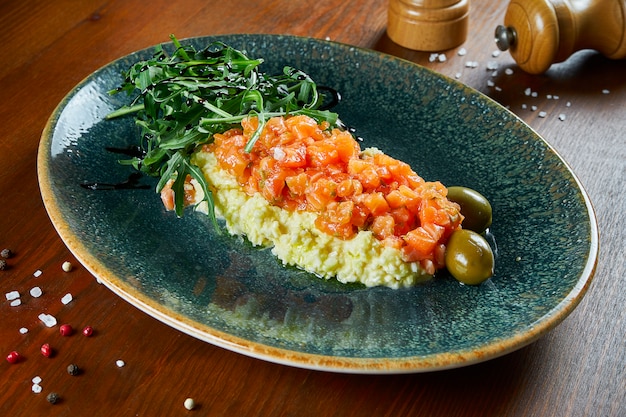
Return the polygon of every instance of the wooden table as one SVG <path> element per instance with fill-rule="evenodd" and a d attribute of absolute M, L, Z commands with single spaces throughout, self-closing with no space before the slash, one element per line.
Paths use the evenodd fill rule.
<path fill-rule="evenodd" d="M 581 52 L 544 75 L 530 76 L 518 69 L 507 52 L 495 58 L 494 29 L 503 19 L 506 1 L 473 0 L 469 33 L 463 56 L 459 48 L 445 52 L 445 63 L 426 52 L 412 52 L 395 45 L 385 33 L 387 2 L 370 0 L 271 1 L 127 0 L 54 1 L 4 0 L 0 6 L 0 25 L 3 29 L 0 47 L 0 247 L 10 247 L 16 255 L 8 260 L 10 268 L 0 272 L 0 354 L 18 350 L 25 359 L 14 366 L 3 359 L 0 363 L 0 416 L 174 416 L 178 415 L 275 416 L 434 416 L 626 416 L 626 328 L 624 251 L 626 214 L 626 61 L 610 61 L 590 51 Z M 534 344 L 500 358 L 461 369 L 430 373 L 401 375 L 350 375 L 298 369 L 260 361 L 204 343 L 168 327 L 136 309 L 96 282 L 75 260 L 53 229 L 40 198 L 36 169 L 37 144 L 48 116 L 68 91 L 90 73 L 119 56 L 165 41 L 171 32 L 182 38 L 202 35 L 253 32 L 303 35 L 351 44 L 403 57 L 462 81 L 509 107 L 555 147 L 578 175 L 595 205 L 601 232 L 601 253 L 593 284 L 578 308 L 559 326 Z M 37 318 L 39 311 L 47 311 L 80 330 L 90 324 L 96 331 L 90 339 L 79 334 L 64 338 L 40 325 Z M 12 308 L 3 295 L 15 289 L 27 294 L 37 270 L 43 272 L 36 282 L 45 295 Z M 57 354 L 48 359 L 39 354 L 41 344 L 51 342 Z M 187 396 L 196 399 L 197 409 L 188 412 L 182 405 Z M 72 378 L 65 368 L 74 362 L 83 372 Z M 47 393 L 57 392 L 61 399 L 55 406 L 46 401 Z M 41 377 L 41 394 L 32 393 L 34 376 Z M 60 267 L 65 260 L 73 263 L 76 269 L 66 274 Z M 66 306 L 58 301 L 69 292 L 75 299 Z M 126 365 L 120 368 L 114 363 L 120 358 Z"/>

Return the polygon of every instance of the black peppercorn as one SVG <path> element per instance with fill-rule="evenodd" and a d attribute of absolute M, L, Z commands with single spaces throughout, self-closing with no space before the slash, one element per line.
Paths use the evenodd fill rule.
<path fill-rule="evenodd" d="M 68 374 L 74 376 L 78 375 L 80 373 L 80 369 L 77 365 L 73 364 L 69 364 L 71 365 L 68 365 L 67 370 Z"/>
<path fill-rule="evenodd" d="M 59 396 L 57 393 L 53 392 L 52 392 L 48 394 L 46 398 L 48 402 L 52 404 L 56 404 L 59 400 Z"/>
<path fill-rule="evenodd" d="M 0 256 L 3 258 L 8 258 L 12 257 L 13 254 L 11 250 L 7 248 L 6 248 L 1 251 L 0 252 Z"/>
<path fill-rule="evenodd" d="M 0 270 L 5 270 L 7 267 L 7 263 L 4 259 L 0 259 Z"/>

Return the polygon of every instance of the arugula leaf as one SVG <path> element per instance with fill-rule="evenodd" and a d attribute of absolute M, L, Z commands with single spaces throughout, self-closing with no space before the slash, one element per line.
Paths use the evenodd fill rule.
<path fill-rule="evenodd" d="M 326 121 L 333 127 L 339 126 L 337 114 L 320 109 L 324 97 L 318 93 L 316 83 L 304 72 L 288 66 L 284 67 L 282 74 L 268 75 L 258 69 L 264 60 L 250 58 L 243 52 L 221 42 L 213 42 L 200 51 L 189 45 L 182 45 L 174 35 L 169 35 L 176 50 L 170 56 L 161 45 L 156 47 L 152 58 L 135 63 L 123 73 L 124 81 L 119 87 L 108 93 L 113 94 L 124 92 L 135 97 L 129 105 L 120 108 L 107 115 L 107 119 L 132 115 L 141 130 L 140 147 L 143 153 L 140 157 L 119 161 L 148 175 L 160 177 L 155 191 L 159 194 L 169 180 L 174 179 L 172 187 L 175 194 L 175 212 L 180 218 L 184 210 L 184 181 L 189 176 L 197 180 L 204 192 L 204 201 L 208 204 L 210 216 L 216 223 L 212 191 L 201 170 L 190 161 L 191 156 L 198 147 L 213 141 L 213 135 L 239 126 L 244 118 L 255 115 L 260 123 L 245 148 L 246 153 L 251 151 L 267 120 L 272 117 L 301 114 L 308 115 L 319 122 Z"/>

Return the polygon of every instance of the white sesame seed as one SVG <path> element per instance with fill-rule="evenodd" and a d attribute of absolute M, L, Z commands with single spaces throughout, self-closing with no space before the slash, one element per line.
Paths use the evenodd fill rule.
<path fill-rule="evenodd" d="M 68 261 L 67 261 L 63 263 L 62 266 L 63 271 L 68 272 L 69 272 L 73 269 L 73 265 Z"/>

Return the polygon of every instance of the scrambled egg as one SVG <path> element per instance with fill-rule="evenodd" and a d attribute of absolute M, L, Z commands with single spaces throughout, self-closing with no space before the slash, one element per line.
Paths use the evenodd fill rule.
<path fill-rule="evenodd" d="M 344 240 L 328 235 L 315 227 L 315 214 L 310 212 L 291 212 L 272 205 L 258 193 L 251 196 L 247 195 L 231 174 L 220 168 L 216 158 L 212 153 L 200 151 L 194 154 L 192 162 L 202 169 L 205 176 L 214 189 L 214 200 L 216 215 L 224 219 L 229 233 L 236 235 L 244 235 L 252 244 L 272 248 L 272 253 L 286 265 L 296 266 L 325 279 L 335 278 L 342 283 L 360 282 L 369 287 L 384 286 L 395 288 L 408 287 L 432 277 L 420 268 L 417 262 L 408 263 L 403 261 L 399 250 L 386 246 L 369 231 L 361 231 L 352 239 Z M 197 206 L 197 210 L 207 212 L 206 202 Z M 202 196 L 200 187 L 196 187 L 196 195 Z"/>

